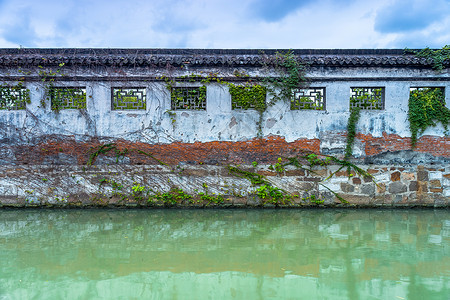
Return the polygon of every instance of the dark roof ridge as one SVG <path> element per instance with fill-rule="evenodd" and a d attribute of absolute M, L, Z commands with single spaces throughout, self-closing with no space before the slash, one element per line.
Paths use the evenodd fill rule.
<path fill-rule="evenodd" d="M 433 60 L 425 58 L 420 58 L 402 49 L 278 49 L 147 49 L 91 48 L 24 48 L 17 49 L 8 48 L 0 49 L 0 66 L 46 66 L 62 64 L 82 66 L 97 65 L 127 67 L 145 66 L 160 67 L 169 65 L 180 66 L 188 64 L 198 66 L 252 66 L 257 67 L 269 64 L 274 61 L 274 56 L 277 52 L 284 53 L 291 51 L 303 62 L 311 66 L 354 67 L 411 67 L 428 68 L 433 66 Z M 449 66 L 450 62 L 448 59 L 445 64 Z"/>

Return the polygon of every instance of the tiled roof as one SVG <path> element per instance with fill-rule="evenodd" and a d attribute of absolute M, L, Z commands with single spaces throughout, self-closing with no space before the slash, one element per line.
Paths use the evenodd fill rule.
<path fill-rule="evenodd" d="M 183 65 L 220 67 L 221 66 L 262 66 L 271 62 L 277 52 L 284 53 L 290 50 L 282 49 L 162 49 L 80 49 L 76 48 L 66 49 L 11 49 L 0 49 L 0 66 L 33 66 L 56 65 L 63 63 L 67 65 L 95 65 L 141 67 L 151 66 L 158 67 L 169 65 L 178 66 Z M 311 66 L 366 67 L 370 66 L 383 67 L 407 66 L 414 67 L 431 67 L 434 63 L 429 59 L 419 58 L 412 54 L 406 54 L 403 49 L 293 49 L 292 51 L 302 62 Z M 445 65 L 450 65 L 448 60 Z"/>

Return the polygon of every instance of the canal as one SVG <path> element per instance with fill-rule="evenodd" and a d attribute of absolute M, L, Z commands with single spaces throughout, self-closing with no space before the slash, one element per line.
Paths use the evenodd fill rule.
<path fill-rule="evenodd" d="M 0 299 L 251 299 L 448 299 L 450 292 L 450 215 L 448 210 L 331 210 L 327 209 L 289 210 L 176 210 L 111 210 L 82 209 L 62 210 L 29 209 L 24 210 L 0 210 Z"/>

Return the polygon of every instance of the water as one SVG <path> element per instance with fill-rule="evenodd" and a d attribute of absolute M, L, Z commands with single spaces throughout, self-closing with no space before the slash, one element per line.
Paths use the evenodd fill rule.
<path fill-rule="evenodd" d="M 382 210 L 197 210 L 0 210 L 0 299 L 395 299 L 450 299 L 450 214 L 444 210 Z"/>

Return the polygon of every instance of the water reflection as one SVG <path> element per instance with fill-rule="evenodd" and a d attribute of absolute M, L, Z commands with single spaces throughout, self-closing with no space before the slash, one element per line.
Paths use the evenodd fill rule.
<path fill-rule="evenodd" d="M 230 299 L 445 299 L 450 293 L 450 216 L 445 210 L 406 211 L 344 210 L 340 211 L 322 210 L 295 211 L 291 210 L 95 210 L 6 210 L 0 212 L 0 299 Z"/>

